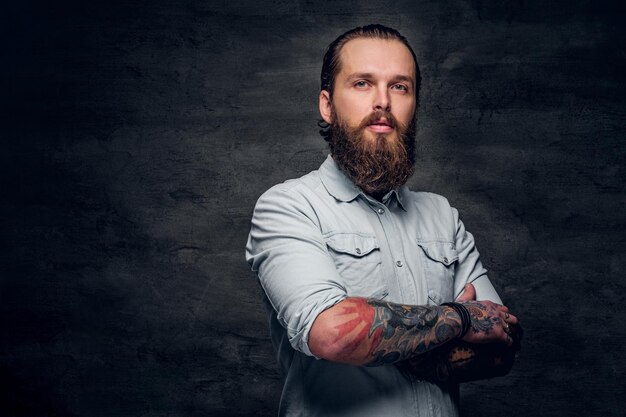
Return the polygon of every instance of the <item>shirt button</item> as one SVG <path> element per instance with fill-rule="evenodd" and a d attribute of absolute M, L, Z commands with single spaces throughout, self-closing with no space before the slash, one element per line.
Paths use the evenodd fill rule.
<path fill-rule="evenodd" d="M 444 263 L 448 264 L 446 263 L 448 263 L 448 258 L 446 257 L 443 258 Z"/>
<path fill-rule="evenodd" d="M 361 249 L 360 248 L 356 248 L 356 250 L 355 250 L 357 254 L 361 254 Z"/>
<path fill-rule="evenodd" d="M 403 265 L 402 261 L 398 260 L 396 263 L 397 267 L 402 267 Z"/>
<path fill-rule="evenodd" d="M 385 210 L 382 208 L 380 208 L 377 210 L 378 214 L 382 215 L 383 213 L 384 215 Z"/>

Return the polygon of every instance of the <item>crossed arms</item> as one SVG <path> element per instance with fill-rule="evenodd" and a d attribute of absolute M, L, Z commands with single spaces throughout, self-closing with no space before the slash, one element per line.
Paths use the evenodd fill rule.
<path fill-rule="evenodd" d="M 348 298 L 319 314 L 312 327 L 309 338 L 309 347 L 312 353 L 321 358 L 342 363 L 371 366 L 395 364 L 404 372 L 411 373 L 423 379 L 442 381 L 454 380 L 460 382 L 491 377 L 506 374 L 512 365 L 515 351 L 519 348 L 521 333 L 517 318 L 504 306 L 488 301 L 476 301 L 474 287 L 469 283 L 457 301 L 467 308 L 470 314 L 471 325 L 466 334 L 461 336 L 462 319 L 455 309 L 449 306 L 410 306 L 360 298 Z"/>
<path fill-rule="evenodd" d="M 435 374 L 439 380 L 458 378 L 457 369 L 485 368 L 504 362 L 498 357 L 503 355 L 511 358 L 517 345 L 517 320 L 505 307 L 489 301 L 477 301 L 473 286 L 469 285 L 456 301 L 467 308 L 469 318 L 463 321 L 456 309 L 446 306 L 419 305 L 403 305 L 348 295 L 347 281 L 338 271 L 322 232 L 322 220 L 326 229 L 350 230 L 347 225 L 360 221 L 366 225 L 363 212 L 357 205 L 345 207 L 336 214 L 335 205 L 320 199 L 319 195 L 300 183 L 294 182 L 275 187 L 262 196 L 257 203 L 246 252 L 247 259 L 260 281 L 292 346 L 299 351 L 335 362 L 367 366 L 394 365 L 423 379 Z M 456 212 L 443 198 L 425 193 L 419 195 L 420 202 L 431 209 L 419 213 L 423 221 L 456 226 L 453 236 L 442 228 L 441 233 L 454 243 L 459 256 L 456 271 L 463 282 L 475 282 L 482 298 L 486 293 L 484 283 L 486 278 L 471 236 L 465 229 Z M 471 377 L 487 377 L 491 374 L 471 373 Z M 469 319 L 470 330 L 460 337 Z"/>

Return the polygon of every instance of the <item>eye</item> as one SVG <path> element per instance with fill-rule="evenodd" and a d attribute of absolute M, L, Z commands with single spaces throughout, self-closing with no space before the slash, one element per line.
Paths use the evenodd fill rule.
<path fill-rule="evenodd" d="M 354 83 L 354 87 L 359 88 L 364 88 L 368 86 L 368 84 L 367 82 L 363 80 L 359 80 Z"/>
<path fill-rule="evenodd" d="M 408 88 L 406 85 L 398 83 L 399 84 L 395 84 L 391 87 L 394 91 L 395 90 L 403 92 L 408 92 Z"/>

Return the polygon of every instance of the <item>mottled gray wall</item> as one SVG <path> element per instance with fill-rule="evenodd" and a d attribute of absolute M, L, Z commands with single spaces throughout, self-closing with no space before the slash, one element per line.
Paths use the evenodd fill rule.
<path fill-rule="evenodd" d="M 496 287 L 525 324 L 526 338 L 519 362 L 509 376 L 463 387 L 463 408 L 466 416 L 620 415 L 624 396 L 626 227 L 625 158 L 626 84 L 625 14 L 616 1 L 368 1 L 362 2 L 284 1 L 261 2 L 221 1 L 133 2 L 130 6 L 101 2 L 27 3 L 4 7 L 1 43 L 2 114 L 0 167 L 1 285 L 0 415 L 12 416 L 253 416 L 275 414 L 281 382 L 269 341 L 259 293 L 242 255 L 256 197 L 271 185 L 318 167 L 327 152 L 315 126 L 319 68 L 325 46 L 342 31 L 359 24 L 378 22 L 399 28 L 413 43 L 423 71 L 417 172 L 410 186 L 447 195 L 475 236 Z"/>

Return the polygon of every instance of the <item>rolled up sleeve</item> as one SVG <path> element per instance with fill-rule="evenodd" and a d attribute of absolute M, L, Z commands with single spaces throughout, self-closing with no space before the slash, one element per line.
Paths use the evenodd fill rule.
<path fill-rule="evenodd" d="M 455 276 L 454 293 L 456 299 L 462 292 L 464 287 L 467 283 L 471 283 L 475 286 L 477 300 L 487 300 L 501 304 L 502 302 L 498 294 L 487 276 L 487 271 L 482 264 L 472 234 L 468 232 L 459 217 L 458 211 L 452 207 L 454 222 L 456 225 L 456 246 L 459 257 Z"/>
<path fill-rule="evenodd" d="M 258 199 L 254 212 L 246 249 L 246 258 L 252 269 L 256 274 L 267 297 L 277 314 L 278 321 L 287 331 L 288 338 L 293 348 L 313 357 L 308 347 L 308 334 L 318 314 L 346 298 L 347 294 L 323 238 L 315 211 L 297 187 L 281 184 L 270 189 Z"/>

